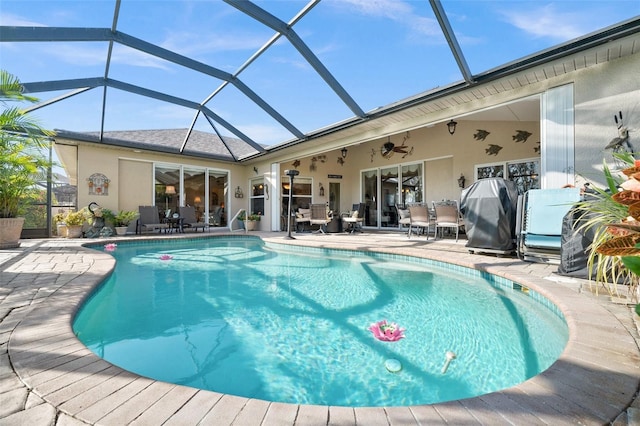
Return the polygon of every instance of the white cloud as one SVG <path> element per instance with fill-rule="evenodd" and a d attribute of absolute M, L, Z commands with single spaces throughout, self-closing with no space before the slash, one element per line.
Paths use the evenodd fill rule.
<path fill-rule="evenodd" d="M 41 27 L 46 25 L 41 23 L 29 20 L 20 16 L 12 14 L 0 12 L 0 25 L 5 26 L 16 26 Z"/>
<path fill-rule="evenodd" d="M 558 10 L 554 4 L 548 4 L 533 10 L 524 10 L 520 4 L 518 10 L 504 11 L 502 13 L 507 21 L 519 29 L 531 35 L 536 38 L 549 38 L 560 41 L 566 41 L 581 36 L 588 32 L 583 26 L 588 17 L 580 15 L 580 12 L 563 12 Z M 577 6 L 580 3 L 573 3 Z"/>
<path fill-rule="evenodd" d="M 112 52 L 112 62 L 133 66 L 148 68 L 155 68 L 165 70 L 169 70 L 170 68 L 167 62 L 162 59 L 156 57 L 140 51 L 124 46 L 115 46 Z M 106 59 L 106 53 L 103 59 L 103 64 Z"/>
<path fill-rule="evenodd" d="M 412 30 L 414 34 L 422 36 L 435 37 L 441 38 L 441 33 L 439 25 L 435 19 L 416 14 L 412 5 L 408 2 L 393 0 L 345 0 L 338 2 L 330 2 L 329 4 L 340 7 L 349 6 L 349 13 L 354 13 L 354 11 L 363 15 L 381 18 L 386 18 L 401 24 Z"/>
<path fill-rule="evenodd" d="M 220 52 L 244 50 L 256 50 L 264 44 L 266 40 L 263 36 L 239 33 L 211 34 L 207 34 L 187 32 L 173 32 L 160 44 L 164 48 L 185 55 L 194 55 L 205 54 L 215 52 Z"/>
<path fill-rule="evenodd" d="M 400 16 L 406 16 L 412 14 L 412 7 L 407 3 L 395 0 L 344 0 L 342 3 L 348 4 L 361 13 L 368 16 L 385 17 L 395 19 Z"/>
<path fill-rule="evenodd" d="M 294 137 L 286 130 L 280 127 L 257 124 L 248 124 L 246 125 L 237 125 L 236 128 L 237 128 L 255 141 L 262 144 L 270 145 L 284 141 Z"/>

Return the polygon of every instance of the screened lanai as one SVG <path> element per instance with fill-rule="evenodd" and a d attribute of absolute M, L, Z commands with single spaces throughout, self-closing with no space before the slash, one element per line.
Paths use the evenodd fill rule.
<path fill-rule="evenodd" d="M 202 217 L 223 225 L 240 207 L 261 212 L 266 230 L 281 230 L 286 181 L 284 169 L 297 168 L 305 202 L 326 203 L 341 212 L 357 202 L 368 202 L 366 225 L 379 228 L 396 224 L 395 205 L 406 200 L 455 199 L 461 193 L 457 181 L 466 176 L 467 185 L 489 170 L 514 165 L 533 169 L 541 184 L 556 186 L 572 182 L 578 165 L 591 169 L 594 155 L 618 131 L 610 118 L 621 109 L 629 126 L 635 124 L 632 77 L 623 61 L 639 52 L 640 6 L 632 2 L 586 2 L 579 12 L 570 3 L 445 1 L 187 1 L 151 2 L 130 0 L 9 2 L 0 9 L 0 66 L 19 77 L 28 93 L 40 98 L 40 103 L 23 106 L 56 133 L 56 153 L 65 169 L 53 197 L 76 209 L 97 199 L 85 184 L 101 174 L 110 180 L 110 190 L 97 200 L 110 209 L 134 209 L 145 203 L 171 208 L 194 204 Z M 611 82 L 589 82 L 589 71 L 611 62 L 620 70 Z M 589 149 L 573 150 L 578 131 L 587 135 Z M 520 132 L 532 134 L 528 143 L 513 137 Z M 574 84 L 577 73 L 586 81 L 581 88 Z M 399 184 L 405 180 L 417 183 L 408 189 Z M 391 144 L 396 155 L 383 155 Z M 627 93 L 621 103 L 616 93 Z M 475 135 L 491 133 L 488 140 Z M 67 196 L 76 187 L 76 197 Z"/>

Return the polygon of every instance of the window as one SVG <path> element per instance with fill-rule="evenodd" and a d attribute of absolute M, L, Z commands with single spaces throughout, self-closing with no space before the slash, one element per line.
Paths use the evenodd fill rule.
<path fill-rule="evenodd" d="M 484 178 L 501 177 L 516 183 L 518 193 L 522 194 L 530 189 L 536 189 L 540 188 L 540 158 L 516 160 L 505 162 L 494 163 L 475 165 L 475 180 L 477 181 Z"/>
<path fill-rule="evenodd" d="M 475 179 L 476 181 L 481 179 L 497 177 L 504 177 L 504 171 L 505 163 L 492 163 L 494 164 L 475 165 Z"/>
<path fill-rule="evenodd" d="M 312 178 L 305 178 L 295 177 L 293 183 L 292 200 L 291 211 L 294 212 L 299 208 L 308 208 L 312 202 Z M 290 187 L 290 178 L 287 176 L 283 176 L 281 180 L 282 184 L 282 213 L 286 218 L 288 207 L 288 203 Z"/>
<path fill-rule="evenodd" d="M 511 162 L 507 163 L 507 170 L 508 172 L 507 179 L 515 182 L 519 193 L 522 194 L 530 189 L 536 189 L 540 188 L 540 159 L 530 159 L 528 160 L 524 160 L 517 162 Z"/>
<path fill-rule="evenodd" d="M 265 188 L 264 179 L 262 178 L 257 178 L 250 181 L 250 187 L 251 191 L 250 196 L 250 213 L 255 214 L 264 215 Z"/>

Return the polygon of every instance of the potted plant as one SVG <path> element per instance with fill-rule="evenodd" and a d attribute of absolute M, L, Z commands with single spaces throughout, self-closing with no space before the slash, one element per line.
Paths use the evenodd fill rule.
<path fill-rule="evenodd" d="M 248 215 L 245 222 L 246 230 L 248 231 L 252 231 L 257 229 L 260 221 L 262 217 L 258 214 L 253 213 L 249 215 Z"/>
<path fill-rule="evenodd" d="M 0 70 L 0 99 L 3 109 L 0 115 L 0 190 L 0 249 L 18 247 L 25 217 L 20 217 L 24 210 L 28 201 L 36 195 L 36 183 L 44 179 L 48 165 L 48 161 L 44 153 L 49 143 L 48 137 L 54 134 L 45 130 L 22 110 L 15 106 L 11 106 L 9 102 L 36 102 L 38 99 L 23 94 L 23 87 L 18 79 L 5 70 Z"/>
<path fill-rule="evenodd" d="M 78 211 L 72 211 L 68 212 L 64 219 L 64 221 L 67 226 L 67 233 L 68 238 L 78 238 L 82 236 L 82 229 L 83 225 L 88 219 L 89 214 L 88 209 L 84 208 Z"/>
<path fill-rule="evenodd" d="M 65 215 L 64 214 L 61 210 L 60 212 L 55 214 L 53 217 L 53 223 L 55 224 L 56 228 L 56 234 L 60 237 L 67 237 L 67 227 L 65 221 L 64 223 L 64 219 Z"/>
<path fill-rule="evenodd" d="M 121 210 L 114 215 L 114 224 L 117 235 L 125 235 L 128 227 L 131 222 L 136 219 L 138 215 L 138 211 Z"/>
<path fill-rule="evenodd" d="M 239 215 L 237 219 L 239 224 L 239 228 L 241 229 L 245 229 L 246 214 L 247 213 L 243 210 Z"/>

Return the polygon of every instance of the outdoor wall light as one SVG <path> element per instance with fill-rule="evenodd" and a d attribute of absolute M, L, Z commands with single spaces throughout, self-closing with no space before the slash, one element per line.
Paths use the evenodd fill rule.
<path fill-rule="evenodd" d="M 457 180 L 459 188 L 464 189 L 465 185 L 465 180 L 466 180 L 463 174 L 461 173 L 460 177 Z"/>
<path fill-rule="evenodd" d="M 325 191 L 322 183 L 319 183 L 319 196 L 324 197 L 325 193 Z"/>
<path fill-rule="evenodd" d="M 452 135 L 455 133 L 456 127 L 458 123 L 452 119 L 451 121 L 447 123 L 448 130 L 451 135 Z"/>
<path fill-rule="evenodd" d="M 341 154 L 343 159 L 347 159 L 346 158 L 348 151 L 346 147 L 344 147 L 343 149 L 342 147 Z"/>
<path fill-rule="evenodd" d="M 235 198 L 243 198 L 243 194 L 242 189 L 238 186 L 235 191 Z"/>

